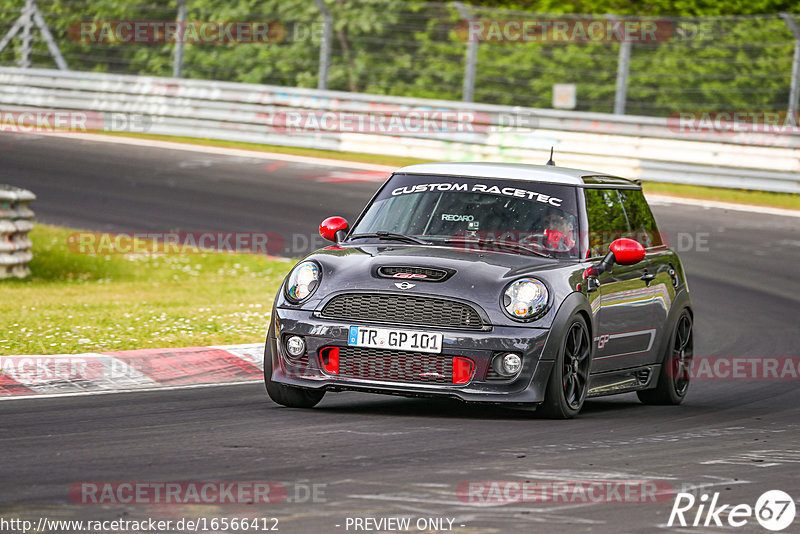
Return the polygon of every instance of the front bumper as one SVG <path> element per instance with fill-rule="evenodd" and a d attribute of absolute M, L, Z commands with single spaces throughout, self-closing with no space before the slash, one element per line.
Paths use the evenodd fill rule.
<path fill-rule="evenodd" d="M 496 403 L 526 405 L 541 403 L 544 399 L 544 392 L 553 364 L 553 356 L 542 353 L 550 330 L 523 326 L 493 326 L 485 330 L 475 331 L 407 326 L 411 330 L 441 332 L 444 337 L 441 357 L 467 357 L 475 363 L 470 381 L 464 384 L 427 383 L 423 380 L 390 380 L 374 378 L 359 378 L 339 376 L 326 373 L 321 364 L 320 349 L 327 347 L 347 347 L 349 327 L 353 325 L 366 326 L 383 326 L 355 321 L 348 322 L 321 318 L 306 310 L 275 308 L 273 315 L 272 335 L 268 336 L 265 363 L 272 366 L 272 380 L 278 383 L 306 388 L 333 391 L 350 390 L 409 396 L 451 397 L 468 402 Z M 517 376 L 510 379 L 487 379 L 491 360 L 498 352 L 515 352 L 522 355 L 523 365 Z M 303 336 L 306 342 L 306 355 L 296 360 L 285 357 L 280 341 L 290 334 Z M 387 349 L 384 354 L 395 357 L 396 352 Z"/>

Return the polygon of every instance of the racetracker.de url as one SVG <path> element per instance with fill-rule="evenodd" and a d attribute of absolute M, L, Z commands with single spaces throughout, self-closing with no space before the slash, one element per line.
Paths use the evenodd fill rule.
<path fill-rule="evenodd" d="M 263 532 L 279 530 L 279 519 L 272 517 L 241 518 L 215 517 L 202 517 L 165 520 L 149 518 L 138 520 L 119 519 L 109 520 L 66 520 L 43 517 L 34 520 L 0 517 L 0 532 L 11 534 L 35 532 L 57 532 L 72 533 L 83 532 L 97 534 L 124 533 L 129 534 L 168 532 Z"/>

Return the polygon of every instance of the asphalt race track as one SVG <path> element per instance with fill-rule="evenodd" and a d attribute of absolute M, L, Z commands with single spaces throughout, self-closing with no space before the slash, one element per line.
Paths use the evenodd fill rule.
<path fill-rule="evenodd" d="M 681 407 L 646 407 L 632 395 L 589 401 L 576 421 L 548 421 L 517 412 L 438 401 L 417 400 L 352 393 L 329 394 L 314 411 L 286 409 L 269 402 L 261 384 L 0 402 L 0 516 L 97 519 L 264 516 L 278 518 L 280 532 L 346 532 L 347 517 L 450 518 L 455 532 L 722 532 L 721 527 L 665 528 L 673 498 L 653 504 L 561 502 L 482 505 L 460 501 L 455 490 L 464 481 L 522 481 L 651 480 L 709 495 L 720 491 L 719 503 L 752 505 L 765 490 L 780 489 L 800 499 L 800 391 L 797 380 L 696 380 Z M 32 206 L 39 221 L 87 229 L 125 231 L 263 231 L 312 236 L 323 217 L 337 213 L 352 220 L 376 188 L 375 173 L 314 165 L 91 142 L 63 137 L 5 135 L 0 137 L 0 181 L 30 189 L 40 197 Z M 696 356 L 797 357 L 800 332 L 800 218 L 674 205 L 653 207 L 662 229 L 680 249 L 693 294 Z M 72 504 L 67 493 L 73 484 L 86 481 L 157 481 L 281 481 L 290 490 L 287 501 L 274 505 L 168 506 Z M 321 484 L 316 502 L 306 502 L 304 488 Z M 748 527 L 725 532 L 767 532 L 752 520 Z M 785 532 L 800 532 L 799 518 Z"/>

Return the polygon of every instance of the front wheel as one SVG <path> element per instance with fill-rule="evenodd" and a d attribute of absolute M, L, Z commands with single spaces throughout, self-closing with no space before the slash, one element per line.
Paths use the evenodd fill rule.
<path fill-rule="evenodd" d="M 580 412 L 585 399 L 588 387 L 588 380 L 591 364 L 591 347 L 588 329 L 585 319 L 579 315 L 575 315 L 569 322 L 556 359 L 545 393 L 545 400 L 538 410 L 546 417 L 554 419 L 569 419 L 574 417 Z"/>
<path fill-rule="evenodd" d="M 661 371 L 656 388 L 637 392 L 638 397 L 643 404 L 656 405 L 679 405 L 683 400 L 688 390 L 690 379 L 690 372 L 693 355 L 693 323 L 691 315 L 688 310 L 683 310 L 676 323 L 671 342 L 664 357 Z"/>
<path fill-rule="evenodd" d="M 267 392 L 269 397 L 276 403 L 287 407 L 298 408 L 312 408 L 320 402 L 324 396 L 325 392 L 290 386 L 272 381 L 272 374 L 273 362 L 270 348 L 272 337 L 272 329 L 270 328 L 265 346 L 264 367 L 264 378 Z"/>

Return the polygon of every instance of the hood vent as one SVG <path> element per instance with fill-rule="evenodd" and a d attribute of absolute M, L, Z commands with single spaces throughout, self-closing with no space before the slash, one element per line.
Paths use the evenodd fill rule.
<path fill-rule="evenodd" d="M 426 282 L 440 282 L 446 280 L 456 272 L 451 269 L 444 269 L 409 266 L 383 266 L 378 268 L 377 273 L 379 277 L 386 278 L 416 280 Z"/>

